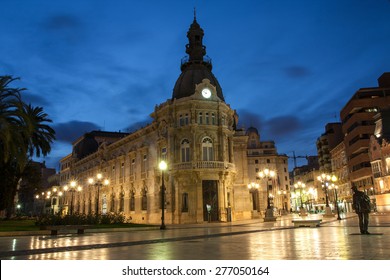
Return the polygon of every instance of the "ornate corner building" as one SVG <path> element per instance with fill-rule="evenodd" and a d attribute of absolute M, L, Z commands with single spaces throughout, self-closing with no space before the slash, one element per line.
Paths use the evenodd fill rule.
<path fill-rule="evenodd" d="M 279 209 L 290 209 L 289 189 L 288 159 L 287 155 L 278 155 L 274 141 L 261 142 L 259 132 L 254 128 L 246 130 L 237 129 L 238 115 L 225 101 L 221 86 L 212 72 L 212 62 L 206 55 L 206 47 L 202 44 L 204 33 L 195 17 L 187 33 L 189 42 L 186 46 L 187 57 L 181 61 L 181 73 L 174 87 L 172 97 L 165 102 L 156 106 L 151 115 L 153 119 L 152 123 L 132 133 L 124 133 L 93 131 L 79 138 L 73 145 L 73 152 L 61 160 L 60 181 L 61 187 L 73 180 L 83 187 L 83 191 L 68 194 L 63 202 L 66 208 L 72 205 L 72 212 L 87 213 L 123 213 L 131 221 L 137 223 L 159 223 L 161 219 L 162 203 L 164 204 L 166 222 L 171 224 L 196 223 L 207 221 L 230 221 L 255 218 L 266 208 L 266 197 L 267 189 L 273 196 L 273 207 Z M 277 174 L 273 184 L 261 184 L 257 196 L 248 189 L 248 184 L 259 179 L 256 173 L 263 168 L 269 168 L 275 170 Z M 157 167 L 162 159 L 168 163 L 167 171 L 162 171 Z M 98 173 L 102 174 L 101 178 L 95 179 Z M 103 184 L 103 179 L 107 179 L 107 184 Z"/>

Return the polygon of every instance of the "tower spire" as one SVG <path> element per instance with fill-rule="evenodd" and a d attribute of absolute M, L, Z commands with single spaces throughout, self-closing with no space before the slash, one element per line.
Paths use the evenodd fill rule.
<path fill-rule="evenodd" d="M 204 34 L 203 30 L 197 22 L 196 19 L 196 10 L 194 7 L 194 19 L 187 34 L 187 38 L 189 39 L 189 44 L 186 45 L 186 52 L 189 56 L 189 61 L 203 61 L 203 57 L 206 53 L 206 49 L 202 42 Z"/>
<path fill-rule="evenodd" d="M 196 21 L 196 7 L 194 7 L 194 21 Z"/>

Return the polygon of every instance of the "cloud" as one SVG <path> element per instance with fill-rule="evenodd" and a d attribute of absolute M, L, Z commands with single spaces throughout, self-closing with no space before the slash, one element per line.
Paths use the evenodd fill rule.
<path fill-rule="evenodd" d="M 288 77 L 293 78 L 302 78 L 310 75 L 310 71 L 308 68 L 301 66 L 296 65 L 294 66 L 290 66 L 283 69 L 283 70 Z"/>
<path fill-rule="evenodd" d="M 55 31 L 55 32 L 63 30 L 79 28 L 82 25 L 80 20 L 76 17 L 72 15 L 68 14 L 59 14 L 47 18 L 43 23 L 43 27 L 49 30 Z"/>
<path fill-rule="evenodd" d="M 124 131 L 129 132 L 131 133 L 136 131 L 144 127 L 152 122 L 152 120 L 153 119 L 150 118 L 140 121 L 134 123 L 125 128 Z"/>
<path fill-rule="evenodd" d="M 244 128 L 246 129 L 250 127 L 254 127 L 258 129 L 259 133 L 263 126 L 264 126 L 261 115 L 254 113 L 244 109 L 237 111 L 239 117 L 238 126 L 237 128 Z"/>
<path fill-rule="evenodd" d="M 72 143 L 76 140 L 81 136 L 86 133 L 93 130 L 98 130 L 101 128 L 100 127 L 93 123 L 89 122 L 85 122 L 73 120 L 65 123 L 61 123 L 54 125 L 53 124 L 53 128 L 56 132 L 56 139 L 59 141 L 68 143 Z"/>
<path fill-rule="evenodd" d="M 280 116 L 267 120 L 266 124 L 265 129 L 269 131 L 270 135 L 272 135 L 279 138 L 280 137 L 286 137 L 295 133 L 297 133 L 304 127 L 303 125 L 304 123 L 294 115 L 287 115 L 285 116 Z"/>
<path fill-rule="evenodd" d="M 34 106 L 50 106 L 51 104 L 48 100 L 40 96 L 31 94 L 23 94 L 22 97 L 23 101 L 28 104 L 32 104 Z"/>

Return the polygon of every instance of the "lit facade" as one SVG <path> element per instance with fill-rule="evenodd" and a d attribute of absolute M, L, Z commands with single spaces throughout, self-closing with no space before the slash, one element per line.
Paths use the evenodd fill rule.
<path fill-rule="evenodd" d="M 338 198 L 341 204 L 340 206 L 342 210 L 348 211 L 352 211 L 352 207 L 351 205 L 352 201 L 352 197 L 351 184 L 349 178 L 347 159 L 344 142 L 341 142 L 335 147 L 330 151 L 331 157 L 332 168 L 332 172 L 337 178 L 336 184 L 338 187 L 337 191 L 338 193 Z"/>
<path fill-rule="evenodd" d="M 130 222 L 156 224 L 161 223 L 162 201 L 164 201 L 165 222 L 169 224 L 198 223 L 208 221 L 230 221 L 255 218 L 259 216 L 257 212 L 264 211 L 264 196 L 259 197 L 260 206 L 254 209 L 253 195 L 247 186 L 252 180 L 256 180 L 256 170 L 265 167 L 276 170 L 278 177 L 272 184 L 272 194 L 289 190 L 287 155 L 278 155 L 273 141 L 260 142 L 258 132 L 256 142 L 253 147 L 253 130 L 237 130 L 238 114 L 225 102 L 221 86 L 213 74 L 211 61 L 206 55 L 206 48 L 202 45 L 203 31 L 195 18 L 187 34 L 189 42 L 186 46 L 187 57 L 182 60 L 181 73 L 173 89 L 172 98 L 156 106 L 151 115 L 153 119 L 152 123 L 130 134 L 95 131 L 85 135 L 74 143 L 72 153 L 61 160 L 60 178 L 62 187 L 72 180 L 83 186 L 83 192 L 71 193 L 75 212 L 93 214 L 96 210 L 100 213 L 123 213 Z M 274 208 L 289 207 L 289 197 L 285 196 L 277 196 L 274 201 Z M 167 161 L 168 168 L 163 177 L 158 165 L 161 160 Z M 164 178 L 165 191 L 161 191 L 162 178 Z M 99 182 L 96 178 L 96 174 L 103 174 Z M 108 180 L 106 185 L 102 180 Z M 160 196 L 165 193 L 164 199 Z"/>
<path fill-rule="evenodd" d="M 390 73 L 384 73 L 378 80 L 378 87 L 367 88 L 363 88 L 357 91 L 342 109 L 340 115 L 342 122 L 342 128 L 344 135 L 344 139 L 345 149 L 348 161 L 349 176 L 352 186 L 357 186 L 358 188 L 368 190 L 374 187 L 374 183 L 372 173 L 369 155 L 369 149 L 370 137 L 374 134 L 375 126 L 374 116 L 383 109 L 389 108 L 390 104 Z"/>

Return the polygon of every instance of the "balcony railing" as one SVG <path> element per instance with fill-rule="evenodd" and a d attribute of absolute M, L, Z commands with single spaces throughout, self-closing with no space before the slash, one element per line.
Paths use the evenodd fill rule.
<path fill-rule="evenodd" d="M 181 163 L 173 164 L 172 168 L 175 170 L 181 170 L 200 169 L 204 169 L 223 170 L 234 171 L 235 169 L 235 165 L 231 163 L 227 162 L 217 161 L 196 161 L 192 162 L 185 162 Z"/>

